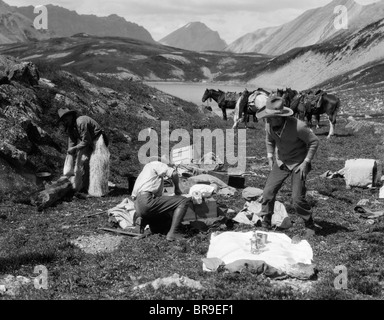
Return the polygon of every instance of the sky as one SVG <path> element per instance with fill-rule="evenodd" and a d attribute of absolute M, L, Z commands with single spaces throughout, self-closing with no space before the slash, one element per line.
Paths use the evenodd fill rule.
<path fill-rule="evenodd" d="M 211 29 L 218 32 L 221 38 L 229 44 L 248 33 L 261 28 L 281 25 L 294 19 L 306 10 L 327 5 L 332 0 L 108 0 L 6 0 L 2 0 L 12 6 L 21 6 L 54 4 L 75 11 L 79 14 L 93 14 L 99 16 L 107 16 L 111 14 L 116 14 L 123 17 L 128 21 L 138 24 L 148 30 L 156 42 L 169 34 L 191 22 L 199 21 L 207 25 Z M 381 0 L 354 0 L 360 4 L 366 5 Z"/>

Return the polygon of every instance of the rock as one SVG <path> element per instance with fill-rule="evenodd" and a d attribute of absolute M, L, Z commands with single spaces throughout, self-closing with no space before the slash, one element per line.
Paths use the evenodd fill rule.
<path fill-rule="evenodd" d="M 142 110 L 139 109 L 137 112 L 137 116 L 144 118 L 146 118 L 152 120 L 158 120 L 158 119 L 148 114 L 146 111 Z"/>
<path fill-rule="evenodd" d="M 10 162 L 20 166 L 24 166 L 26 164 L 27 160 L 27 154 L 24 152 L 19 150 L 13 146 L 6 142 L 0 142 L 0 157 L 7 159 L 9 163 Z"/>
<path fill-rule="evenodd" d="M 53 88 L 55 87 L 55 83 L 54 85 L 50 80 L 44 78 L 40 78 L 39 83 L 39 85 L 44 86 L 49 88 Z"/>
<path fill-rule="evenodd" d="M 10 82 L 7 76 L 6 76 L 1 73 L 0 74 L 0 85 L 9 84 L 10 84 Z"/>
<path fill-rule="evenodd" d="M 58 145 L 47 132 L 40 127 L 31 120 L 27 119 L 24 119 L 21 123 L 21 125 L 27 134 L 28 137 L 30 141 L 37 145 L 46 145 L 54 147 L 56 150 L 61 151 L 59 146 Z"/>
<path fill-rule="evenodd" d="M 155 110 L 153 106 L 149 103 L 148 103 L 142 107 L 146 110 L 152 111 L 150 112 L 155 112 Z"/>
<path fill-rule="evenodd" d="M 114 108 L 118 106 L 118 101 L 115 100 L 113 101 L 108 102 L 108 106 L 112 108 Z"/>
<path fill-rule="evenodd" d="M 19 276 L 15 277 L 11 275 L 4 276 L 6 277 L 0 279 L 0 295 L 4 294 L 2 295 L 14 296 L 18 295 L 21 288 L 23 286 L 29 285 L 32 282 L 31 279 L 21 276 Z"/>
<path fill-rule="evenodd" d="M 54 98 L 54 102 L 55 101 L 59 103 L 63 104 L 68 107 L 73 107 L 75 104 L 75 102 L 66 96 L 65 96 L 61 94 L 56 94 Z"/>
<path fill-rule="evenodd" d="M 128 142 L 132 142 L 132 138 L 127 134 L 124 134 L 124 136 L 127 141 Z"/>
<path fill-rule="evenodd" d="M 133 290 L 142 289 L 150 285 L 156 290 L 158 290 L 161 286 L 165 286 L 167 287 L 173 285 L 173 284 L 179 287 L 187 287 L 193 289 L 201 290 L 204 289 L 204 288 L 199 281 L 196 281 L 184 276 L 179 276 L 176 272 L 175 274 L 169 277 L 163 278 L 159 278 L 151 282 L 148 282 L 144 284 L 136 286 L 132 289 L 135 289 Z"/>
<path fill-rule="evenodd" d="M 29 85 L 34 86 L 39 84 L 39 78 L 40 80 L 39 72 L 36 66 L 36 65 L 31 62 L 21 62 L 21 63 L 13 65 L 8 69 L 6 71 L 9 81 L 14 81 Z"/>

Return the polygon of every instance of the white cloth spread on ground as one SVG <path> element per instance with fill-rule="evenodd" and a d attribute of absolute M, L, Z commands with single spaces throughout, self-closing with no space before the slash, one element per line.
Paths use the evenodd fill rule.
<path fill-rule="evenodd" d="M 108 210 L 108 216 L 113 217 L 114 217 L 119 224 L 119 225 L 122 229 L 126 229 L 135 226 L 134 215 L 135 217 L 135 212 L 134 203 L 131 199 L 127 198 L 125 198 L 120 204 L 113 208 Z"/>
<path fill-rule="evenodd" d="M 257 254 L 251 254 L 251 239 L 253 235 L 252 231 L 244 233 L 238 232 L 224 232 L 220 234 L 212 233 L 209 248 L 207 254 L 207 258 L 221 259 L 226 265 L 239 260 L 259 260 L 263 261 L 267 264 L 288 274 L 299 264 L 312 265 L 313 252 L 309 243 L 305 239 L 294 245 L 291 239 L 286 235 L 282 233 L 266 232 L 259 232 L 268 234 L 265 250 Z M 203 262 L 203 271 L 212 271 L 205 266 Z"/>

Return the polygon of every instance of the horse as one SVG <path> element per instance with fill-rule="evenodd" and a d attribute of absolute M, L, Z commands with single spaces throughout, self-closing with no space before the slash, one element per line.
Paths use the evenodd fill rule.
<path fill-rule="evenodd" d="M 246 89 L 241 93 L 241 95 L 237 101 L 234 112 L 234 124 L 232 128 L 234 129 L 238 127 L 239 122 L 243 119 L 244 124 L 245 122 L 245 126 L 247 129 L 248 111 L 248 100 L 251 93 Z M 254 115 L 254 120 L 255 122 L 255 117 L 257 121 L 257 119 Z"/>
<path fill-rule="evenodd" d="M 339 98 L 333 94 L 329 94 L 319 89 L 314 95 L 307 94 L 307 96 L 311 96 L 313 100 L 309 101 L 307 100 L 305 104 L 305 114 L 308 122 L 312 127 L 312 116 L 314 115 L 317 121 L 317 124 L 316 128 L 319 128 L 320 120 L 320 115 L 325 113 L 328 117 L 328 120 L 330 124 L 330 130 L 327 139 L 334 135 L 334 131 L 336 123 L 336 115 L 340 108 L 341 102 Z"/>
<path fill-rule="evenodd" d="M 256 115 L 257 111 L 266 105 L 266 102 L 269 95 L 268 91 L 260 88 L 250 93 L 246 88 L 242 93 L 240 97 L 237 101 L 234 114 L 234 122 L 233 129 L 237 128 L 243 115 L 243 121 L 245 124 L 246 129 L 247 127 L 247 123 L 249 120 L 249 116 L 252 115 L 253 117 L 253 122 L 256 123 L 258 122 Z"/>
<path fill-rule="evenodd" d="M 202 100 L 203 104 L 207 99 L 212 99 L 216 101 L 223 114 L 223 118 L 226 122 L 227 116 L 226 109 L 235 109 L 237 101 L 239 97 L 239 94 L 235 93 L 226 93 L 220 90 L 208 89 L 206 89 L 203 95 Z M 237 97 L 234 99 L 229 99 L 228 100 L 227 95 L 233 95 Z"/>
<path fill-rule="evenodd" d="M 279 90 L 277 91 L 279 96 L 279 93 L 283 98 L 286 106 L 290 108 L 294 112 L 293 116 L 302 120 L 304 119 L 305 110 L 304 103 L 304 95 L 300 92 L 297 91 L 287 87 L 285 91 Z"/>
<path fill-rule="evenodd" d="M 262 88 L 259 88 L 255 91 L 262 93 L 263 93 L 268 96 L 272 93 Z"/>

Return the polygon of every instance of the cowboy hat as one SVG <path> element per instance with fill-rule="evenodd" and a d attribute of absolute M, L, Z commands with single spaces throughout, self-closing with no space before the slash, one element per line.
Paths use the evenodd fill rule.
<path fill-rule="evenodd" d="M 66 115 L 71 114 L 76 114 L 76 111 L 65 108 L 61 108 L 58 110 L 59 120 L 59 121 L 63 119 L 62 118 Z"/>
<path fill-rule="evenodd" d="M 274 96 L 270 96 L 266 102 L 266 106 L 262 107 L 257 113 L 256 115 L 258 119 L 273 117 L 279 116 L 282 117 L 287 117 L 293 115 L 293 110 L 284 106 L 284 100 L 282 97 Z"/>

